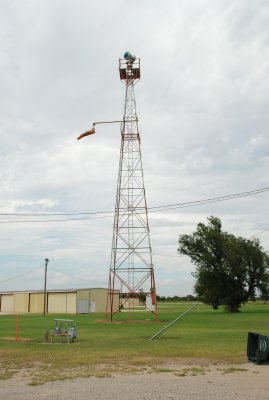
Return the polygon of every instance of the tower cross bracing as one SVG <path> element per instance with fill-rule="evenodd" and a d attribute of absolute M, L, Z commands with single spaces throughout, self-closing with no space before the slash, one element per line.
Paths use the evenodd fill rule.
<path fill-rule="evenodd" d="M 141 152 L 141 146 L 135 97 L 134 86 L 140 78 L 140 59 L 119 59 L 119 65 L 120 79 L 125 83 L 125 98 L 123 116 L 121 127 L 121 144 L 115 207 L 112 244 L 107 303 L 107 317 L 112 321 L 114 315 L 123 307 L 133 312 L 138 299 L 145 304 L 146 308 L 158 317 L 154 271 L 148 217 Z M 120 293 L 120 304 L 114 302 L 114 295 L 118 289 Z"/>

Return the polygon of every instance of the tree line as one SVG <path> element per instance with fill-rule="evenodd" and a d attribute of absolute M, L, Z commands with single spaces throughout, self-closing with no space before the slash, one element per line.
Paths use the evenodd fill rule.
<path fill-rule="evenodd" d="M 182 301 L 186 302 L 187 301 L 197 301 L 202 300 L 195 296 L 191 295 L 181 296 L 173 295 L 175 296 L 162 296 L 156 295 L 157 301 L 165 301 L 169 302 L 176 301 L 174 302 Z"/>

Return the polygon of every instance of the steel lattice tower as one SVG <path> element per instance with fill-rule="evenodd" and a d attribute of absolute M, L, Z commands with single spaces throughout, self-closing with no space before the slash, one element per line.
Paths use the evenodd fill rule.
<path fill-rule="evenodd" d="M 107 319 L 112 320 L 114 315 L 119 311 L 122 306 L 127 307 L 130 311 L 134 311 L 134 299 L 138 298 L 143 301 L 147 309 L 155 314 L 158 320 L 158 311 L 156 299 L 156 293 L 149 225 L 143 172 L 138 124 L 134 86 L 140 78 L 140 59 L 134 57 L 129 53 L 125 53 L 125 59 L 119 59 L 119 66 L 120 78 L 125 85 L 125 99 L 123 117 L 121 125 L 121 145 L 117 187 L 114 220 L 108 290 L 107 305 Z M 120 305 L 114 303 L 114 295 L 120 288 Z"/>

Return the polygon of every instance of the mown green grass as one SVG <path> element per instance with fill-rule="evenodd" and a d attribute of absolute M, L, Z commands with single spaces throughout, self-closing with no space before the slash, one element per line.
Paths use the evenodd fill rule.
<path fill-rule="evenodd" d="M 38 367 L 39 375 L 42 371 L 47 380 L 70 377 L 69 369 L 80 371 L 77 376 L 89 376 L 93 373 L 102 376 L 107 376 L 111 373 L 111 369 L 126 369 L 127 365 L 135 371 L 145 367 L 160 366 L 168 360 L 192 358 L 197 360 L 205 359 L 212 363 L 216 362 L 239 363 L 247 360 L 246 355 L 247 335 L 249 331 L 256 332 L 269 335 L 269 305 L 258 303 L 250 303 L 243 307 L 239 314 L 230 314 L 221 309 L 217 311 L 203 305 L 180 320 L 153 341 L 147 340 L 187 309 L 190 305 L 186 304 L 160 304 L 159 309 L 160 323 L 156 323 L 152 315 L 147 312 L 133 312 L 131 322 L 127 322 L 129 315 L 125 313 L 118 314 L 114 323 L 106 323 L 104 314 L 80 315 L 19 315 L 19 331 L 20 341 L 15 342 L 16 315 L 0 315 L 0 353 L 2 364 L 0 372 L 0 378 L 9 377 L 11 372 L 15 373 L 22 367 L 26 368 Z M 74 344 L 60 343 L 44 343 L 44 333 L 48 329 L 52 332 L 54 325 L 53 318 L 73 318 L 77 325 L 78 337 Z"/>

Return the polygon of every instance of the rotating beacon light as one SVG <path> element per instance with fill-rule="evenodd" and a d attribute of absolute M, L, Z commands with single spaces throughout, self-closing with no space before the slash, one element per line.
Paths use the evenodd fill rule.
<path fill-rule="evenodd" d="M 124 58 L 128 61 L 132 63 L 136 60 L 136 56 L 127 51 L 124 53 Z"/>

